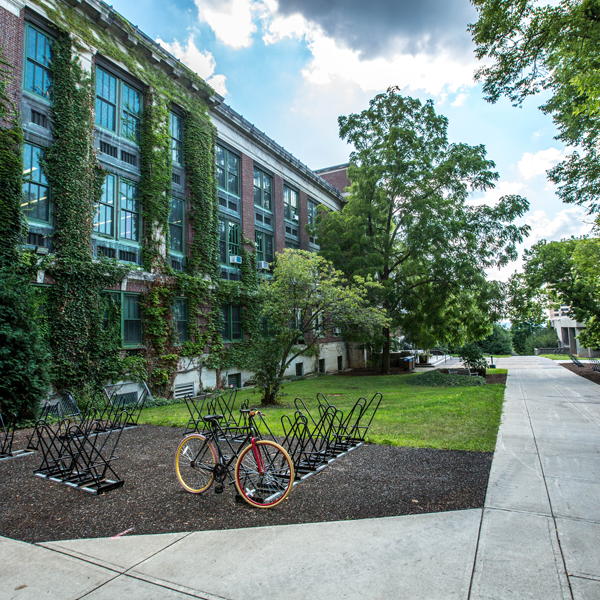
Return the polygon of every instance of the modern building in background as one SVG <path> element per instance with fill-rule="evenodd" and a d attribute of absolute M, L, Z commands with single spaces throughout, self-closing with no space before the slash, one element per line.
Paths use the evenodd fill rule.
<path fill-rule="evenodd" d="M 53 6 L 87 20 L 119 49 L 133 52 L 185 94 L 195 95 L 208 106 L 210 118 L 218 133 L 215 152 L 219 213 L 220 279 L 234 282 L 241 280 L 241 247 L 244 239 L 254 242 L 258 270 L 266 274 L 277 253 L 289 248 L 317 251 L 317 242 L 305 229 L 314 220 L 318 204 L 339 211 L 347 182 L 344 165 L 315 173 L 224 103 L 219 94 L 207 93 L 205 83 L 166 51 L 100 0 L 54 0 Z M 154 279 L 165 274 L 144 271 L 142 265 L 143 233 L 148 224 L 139 196 L 143 176 L 140 161 L 140 129 L 147 103 L 148 88 L 123 62 L 70 33 L 79 42 L 81 65 L 96 77 L 94 145 L 105 174 L 102 197 L 96 211 L 90 249 L 95 261 L 110 257 L 132 268 L 120 288 L 107 290 L 120 305 L 122 317 L 122 353 L 136 353 L 143 344 L 143 320 L 140 299 Z M 53 10 L 44 10 L 44 4 L 25 0 L 0 0 L 0 47 L 13 72 L 7 94 L 20 108 L 25 137 L 23 210 L 29 225 L 26 245 L 41 256 L 53 252 L 53 242 L 60 233 L 55 216 L 56 199 L 40 163 L 46 149 L 54 143 L 52 131 L 52 77 L 50 68 L 57 31 Z M 185 271 L 190 246 L 189 191 L 184 156 L 185 109 L 173 103 L 169 116 L 173 168 L 168 248 L 162 248 L 169 265 L 176 271 Z M 321 341 L 319 358 L 301 359 L 289 368 L 291 376 L 317 370 L 332 371 L 348 367 L 348 348 L 342 339 L 328 331 Z M 180 359 L 174 386 L 176 396 L 216 384 L 216 372 L 203 368 L 200 360 Z M 223 305 L 223 339 L 233 345 L 246 335 L 241 326 L 243 306 Z M 180 341 L 187 339 L 188 298 L 178 298 L 172 309 Z M 233 368 L 222 374 L 228 384 L 242 385 L 252 374 Z M 52 280 L 41 270 L 37 277 L 37 285 L 52 285 Z"/>

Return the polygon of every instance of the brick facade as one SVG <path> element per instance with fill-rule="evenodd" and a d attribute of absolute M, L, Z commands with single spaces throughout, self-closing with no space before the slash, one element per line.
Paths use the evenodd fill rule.
<path fill-rule="evenodd" d="M 253 182 L 254 164 L 252 159 L 244 154 L 241 154 L 241 203 L 242 227 L 243 235 L 254 243 L 255 235 L 254 204 L 254 187 Z"/>
<path fill-rule="evenodd" d="M 347 176 L 347 168 L 344 168 L 330 172 L 324 171 L 315 171 L 323 179 L 329 183 L 335 188 L 341 192 L 344 192 L 346 187 L 350 187 L 351 183 Z"/>
<path fill-rule="evenodd" d="M 9 69 L 7 91 L 7 96 L 18 110 L 20 100 L 22 74 L 24 34 L 25 27 L 24 14 L 24 10 L 21 10 L 19 17 L 0 5 L 0 49 L 2 49 L 2 61 L 8 64 L 1 67 Z"/>
<path fill-rule="evenodd" d="M 308 216 L 307 193 L 300 191 L 299 196 L 298 217 L 299 215 L 299 228 L 300 248 L 303 250 L 308 250 L 309 246 L 308 234 L 306 230 L 306 226 L 308 222 Z"/>

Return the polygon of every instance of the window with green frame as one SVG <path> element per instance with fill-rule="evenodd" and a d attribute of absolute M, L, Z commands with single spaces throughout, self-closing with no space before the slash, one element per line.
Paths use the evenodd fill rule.
<path fill-rule="evenodd" d="M 241 306 L 228 304 L 222 306 L 223 324 L 222 336 L 225 341 L 235 341 L 243 339 L 242 318 L 242 310 Z"/>
<path fill-rule="evenodd" d="M 95 122 L 99 126 L 115 133 L 134 142 L 139 143 L 141 114 L 142 110 L 142 93 L 119 79 L 104 69 L 98 66 L 96 70 L 96 111 Z"/>
<path fill-rule="evenodd" d="M 185 201 L 181 199 L 173 197 L 171 200 L 171 208 L 169 216 L 169 247 L 172 252 L 179 253 L 184 253 L 184 227 Z"/>
<path fill-rule="evenodd" d="M 265 261 L 272 263 L 274 259 L 273 252 L 273 236 L 257 230 L 255 232 L 255 239 L 256 261 Z"/>
<path fill-rule="evenodd" d="M 141 344 L 142 340 L 142 324 L 140 294 L 128 294 L 123 294 L 122 313 L 122 324 L 123 346 L 136 346 Z"/>
<path fill-rule="evenodd" d="M 188 340 L 188 320 L 187 299 L 175 299 L 173 309 L 173 324 L 176 332 L 178 343 L 180 344 Z"/>
<path fill-rule="evenodd" d="M 230 265 L 229 258 L 231 256 L 239 256 L 240 252 L 239 244 L 240 240 L 240 225 L 237 223 L 222 219 L 220 219 L 219 249 L 221 264 Z"/>
<path fill-rule="evenodd" d="M 268 211 L 272 211 L 272 178 L 255 167 L 254 172 L 254 204 Z"/>
<path fill-rule="evenodd" d="M 240 197 L 239 189 L 240 161 L 239 157 L 221 146 L 217 145 L 216 150 L 216 161 L 217 179 L 218 187 L 228 193 Z"/>
<path fill-rule="evenodd" d="M 172 163 L 179 165 L 183 165 L 183 121 L 182 117 L 172 112 L 170 114 L 171 149 L 172 155 Z"/>
<path fill-rule="evenodd" d="M 50 222 L 50 188 L 46 177 L 40 164 L 43 156 L 43 149 L 28 143 L 24 143 L 24 163 L 23 168 L 24 182 L 22 186 L 22 199 L 21 204 L 22 210 L 29 220 L 33 220 L 48 223 Z"/>
<path fill-rule="evenodd" d="M 40 96 L 48 100 L 52 100 L 52 75 L 49 69 L 52 58 L 52 52 L 54 40 L 49 36 L 27 22 L 26 31 L 26 46 L 24 82 L 24 89 Z"/>
<path fill-rule="evenodd" d="M 102 189 L 102 195 L 94 217 L 94 232 L 126 243 L 133 242 L 138 243 L 140 238 L 140 221 L 139 188 L 137 183 L 131 181 L 111 173 L 107 173 Z M 119 228 L 116 227 L 115 214 L 119 217 Z"/>
<path fill-rule="evenodd" d="M 293 215 L 297 215 L 298 209 L 298 192 L 284 185 L 284 209 L 285 219 L 292 221 L 293 219 Z"/>

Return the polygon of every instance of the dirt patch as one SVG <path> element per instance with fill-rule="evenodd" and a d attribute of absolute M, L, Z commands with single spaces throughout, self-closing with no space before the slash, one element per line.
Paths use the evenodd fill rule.
<path fill-rule="evenodd" d="M 374 368 L 359 368 L 336 373 L 337 376 L 357 377 L 366 376 L 380 376 L 381 372 L 380 367 Z M 507 376 L 506 374 L 488 374 L 485 378 L 486 383 L 493 384 L 506 384 Z M 390 375 L 406 375 L 408 372 L 397 367 L 392 367 L 390 370 Z M 448 369 L 441 368 L 439 372 L 448 373 Z M 411 373 L 415 373 L 414 369 Z"/>
<path fill-rule="evenodd" d="M 591 381 L 595 383 L 600 385 L 600 373 L 593 371 L 590 365 L 583 363 L 586 366 L 582 367 L 578 367 L 571 362 L 569 363 L 558 363 L 563 367 L 574 373 Z"/>
<path fill-rule="evenodd" d="M 174 453 L 183 433 L 183 429 L 145 425 L 123 433 L 118 450 L 119 459 L 112 465 L 125 481 L 124 487 L 96 496 L 36 477 L 32 473 L 41 461 L 39 454 L 0 462 L 0 535 L 29 542 L 112 536 L 133 528 L 132 534 L 145 534 L 222 529 L 368 518 L 475 508 L 483 506 L 493 453 L 401 448 L 388 446 L 366 445 L 339 459 L 323 471 L 295 487 L 289 497 L 282 505 L 270 510 L 255 509 L 245 504 L 236 504 L 233 486 L 227 486 L 223 494 L 217 495 L 211 490 L 201 496 L 188 493 L 179 486 L 174 473 Z"/>

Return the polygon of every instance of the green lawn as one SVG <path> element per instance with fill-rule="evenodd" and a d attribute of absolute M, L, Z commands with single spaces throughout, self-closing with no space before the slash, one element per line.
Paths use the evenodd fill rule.
<path fill-rule="evenodd" d="M 556 354 L 541 354 L 537 356 L 539 357 L 548 358 L 552 360 L 562 361 L 564 362 L 568 362 L 571 360 L 567 354 L 558 355 Z M 581 357 L 584 358 L 586 357 Z"/>
<path fill-rule="evenodd" d="M 269 425 L 276 435 L 281 435 L 280 417 L 285 414 L 292 415 L 294 411 L 293 402 L 295 397 L 302 397 L 310 410 L 316 407 L 316 392 L 323 392 L 331 403 L 344 412 L 348 411 L 360 396 L 370 399 L 377 390 L 383 394 L 383 400 L 367 437 L 368 442 L 401 446 L 440 448 L 460 450 L 493 451 L 499 425 L 505 387 L 499 384 L 465 388 L 416 387 L 406 385 L 407 379 L 415 375 L 401 375 L 364 377 L 330 376 L 285 383 L 283 390 L 285 394 L 278 406 L 261 408 Z M 144 409 L 139 422 L 162 425 L 185 426 L 190 415 L 184 403 L 161 407 Z M 238 391 L 238 400 L 249 398 L 251 406 L 260 406 L 259 392 L 250 389 Z M 490 369 L 487 373 L 506 373 L 506 369 Z"/>

